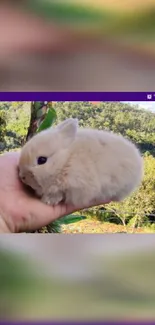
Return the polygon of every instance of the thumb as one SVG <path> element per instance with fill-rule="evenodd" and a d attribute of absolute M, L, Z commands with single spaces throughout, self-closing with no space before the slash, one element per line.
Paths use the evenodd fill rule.
<path fill-rule="evenodd" d="M 43 203 L 39 200 L 35 198 L 30 198 L 29 197 L 28 202 L 25 202 L 24 207 L 24 215 L 18 219 L 18 223 L 16 226 L 17 230 L 21 232 L 22 231 L 30 231 L 39 229 L 47 225 L 53 221 L 63 216 L 72 212 L 73 212 L 73 207 L 62 204 L 56 205 L 58 206 L 53 206 L 47 205 Z"/>

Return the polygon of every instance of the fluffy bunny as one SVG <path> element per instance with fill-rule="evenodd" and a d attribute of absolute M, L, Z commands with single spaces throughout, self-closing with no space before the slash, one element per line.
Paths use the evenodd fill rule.
<path fill-rule="evenodd" d="M 75 206 L 89 206 L 94 200 L 101 201 L 121 201 L 139 186 L 143 175 L 143 164 L 141 155 L 135 145 L 121 136 L 105 131 L 101 131 L 93 129 L 83 129 L 78 127 L 78 120 L 70 118 L 66 120 L 54 128 L 50 128 L 39 133 L 26 143 L 22 149 L 19 164 L 19 176 L 23 182 L 33 188 L 42 201 L 48 204 L 55 205 L 62 201 Z"/>

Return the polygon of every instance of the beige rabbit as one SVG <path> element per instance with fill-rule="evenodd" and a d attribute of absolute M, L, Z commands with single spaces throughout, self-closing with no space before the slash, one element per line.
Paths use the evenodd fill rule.
<path fill-rule="evenodd" d="M 95 201 L 121 201 L 139 186 L 143 175 L 143 162 L 140 153 L 134 144 L 120 136 L 106 131 L 101 131 L 93 129 L 83 129 L 78 127 L 78 120 L 70 118 L 64 121 L 54 128 L 50 128 L 35 135 L 31 140 L 26 143 L 22 149 L 19 165 L 19 176 L 23 182 L 33 188 L 42 201 L 48 204 L 55 205 L 62 201 L 75 206 L 87 206 Z"/>

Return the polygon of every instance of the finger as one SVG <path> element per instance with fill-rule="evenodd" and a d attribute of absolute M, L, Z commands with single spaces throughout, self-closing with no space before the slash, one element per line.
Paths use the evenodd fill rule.
<path fill-rule="evenodd" d="M 9 152 L 11 153 L 7 153 L 1 156 L 0 157 L 0 161 L 1 179 L 1 190 L 3 190 L 3 188 L 2 183 L 4 186 L 6 191 L 7 190 L 17 190 L 22 189 L 22 184 L 19 179 L 18 174 L 18 163 L 20 155 L 20 152 Z"/>
<path fill-rule="evenodd" d="M 15 152 L 10 152 L 3 154 L 0 158 L 0 163 L 1 161 L 4 165 L 4 160 L 7 165 L 11 165 L 12 167 L 17 166 L 19 161 L 20 155 L 20 150 Z"/>
<path fill-rule="evenodd" d="M 42 227 L 47 225 L 53 221 L 61 217 L 75 212 L 84 209 L 99 205 L 107 204 L 111 202 L 108 201 L 104 202 L 96 201 L 92 202 L 91 205 L 85 206 L 80 206 L 74 207 L 76 206 L 70 205 L 60 204 L 56 206 L 50 206 L 43 203 L 37 199 L 31 199 L 31 203 L 28 216 L 29 215 L 27 228 L 31 230 L 38 229 Z"/>
<path fill-rule="evenodd" d="M 80 206 L 74 207 L 76 206 L 70 205 L 60 204 L 56 206 L 53 206 L 47 205 L 43 203 L 38 199 L 34 198 L 31 198 L 27 199 L 26 197 L 24 204 L 23 206 L 23 201 L 21 208 L 19 206 L 19 211 L 22 211 L 24 206 L 24 215 L 22 216 L 18 219 L 18 223 L 16 227 L 17 228 L 17 232 L 22 231 L 29 231 L 36 230 L 48 225 L 49 224 L 53 221 L 61 217 L 75 212 L 84 209 L 92 207 L 96 205 L 99 205 L 109 203 L 109 202 L 98 202 L 92 202 L 92 204 L 88 206 Z"/>
<path fill-rule="evenodd" d="M 62 204 L 55 206 L 55 207 L 47 205 L 43 203 L 39 200 L 34 198 L 30 198 L 28 199 L 24 199 L 24 203 L 22 200 L 21 204 L 21 208 L 19 205 L 19 211 L 23 211 L 23 206 L 24 208 L 24 215 L 20 216 L 16 225 L 17 231 L 17 232 L 22 231 L 30 231 L 39 229 L 49 224 L 60 217 L 65 215 L 68 213 L 67 208 L 67 206 Z"/>

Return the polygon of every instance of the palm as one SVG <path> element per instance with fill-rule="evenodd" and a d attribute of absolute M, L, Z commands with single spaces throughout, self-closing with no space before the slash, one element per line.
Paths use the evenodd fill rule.
<path fill-rule="evenodd" d="M 40 228 L 48 224 L 57 218 L 62 216 L 73 211 L 73 207 L 68 207 L 65 205 L 59 205 L 55 207 L 48 206 L 44 204 L 37 199 L 33 197 L 27 192 L 26 192 L 24 187 L 18 178 L 18 172 L 17 165 L 18 167 L 19 152 L 2 155 L 0 161 L 0 177 L 1 181 L 0 188 L 0 209 L 4 212 L 6 225 L 11 232 L 16 232 L 26 230 L 32 230 Z"/>

